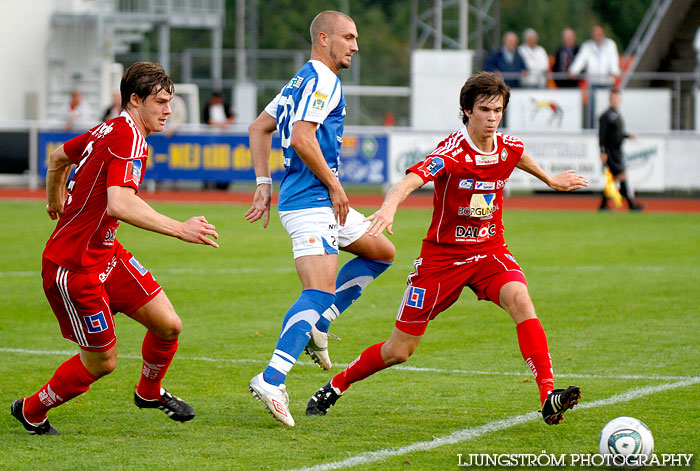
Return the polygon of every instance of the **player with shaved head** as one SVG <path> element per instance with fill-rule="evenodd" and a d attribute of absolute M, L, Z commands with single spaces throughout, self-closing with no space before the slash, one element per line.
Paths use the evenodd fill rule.
<path fill-rule="evenodd" d="M 263 402 L 276 419 L 289 426 L 294 425 L 285 384 L 287 375 L 304 349 L 325 370 L 331 369 L 331 363 L 327 349 L 329 324 L 359 297 L 366 286 L 390 266 L 395 254 L 394 247 L 386 237 L 371 237 L 365 232 L 369 224 L 363 215 L 351 208 L 338 176 L 338 172 L 345 115 L 345 99 L 337 72 L 351 66 L 352 57 L 358 50 L 356 24 L 347 14 L 330 10 L 319 13 L 313 20 L 310 27 L 312 44 L 310 60 L 303 66 L 250 126 L 250 145 L 257 181 L 253 205 L 245 214 L 250 223 L 264 217 L 263 228 L 268 226 L 272 184 L 269 165 L 272 135 L 275 130 L 279 131 L 284 158 L 285 174 L 280 185 L 278 209 L 281 221 L 291 237 L 296 268 L 301 281 L 302 293 L 285 315 L 280 335 L 268 367 L 250 381 L 249 390 Z M 356 255 L 337 272 L 339 249 Z"/>

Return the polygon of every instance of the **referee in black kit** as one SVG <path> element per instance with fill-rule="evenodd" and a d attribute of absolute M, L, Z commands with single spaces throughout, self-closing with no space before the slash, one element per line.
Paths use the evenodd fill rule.
<path fill-rule="evenodd" d="M 627 200 L 630 211 L 641 211 L 644 207 L 636 203 L 630 193 L 627 182 L 624 159 L 621 147 L 625 138 L 633 138 L 637 136 L 625 132 L 624 123 L 619 111 L 622 97 L 618 88 L 610 91 L 610 107 L 599 117 L 599 135 L 600 155 L 602 163 L 608 167 L 616 182 L 619 182 L 619 189 L 622 196 Z M 607 200 L 604 191 L 600 207 L 601 211 L 608 210 Z"/>

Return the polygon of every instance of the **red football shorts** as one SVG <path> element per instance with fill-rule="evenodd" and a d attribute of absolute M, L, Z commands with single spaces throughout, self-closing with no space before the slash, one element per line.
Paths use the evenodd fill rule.
<path fill-rule="evenodd" d="M 116 340 L 114 326 L 113 313 L 120 312 L 131 314 L 156 296 L 162 289 L 151 273 L 142 266 L 135 257 L 119 244 L 113 257 L 102 270 L 86 273 L 74 272 L 60 266 L 44 257 L 42 265 L 43 288 L 65 338 L 79 345 L 82 349 L 90 351 L 106 351 L 113 347 Z"/>
<path fill-rule="evenodd" d="M 424 334 L 429 321 L 456 302 L 465 286 L 471 288 L 478 298 L 490 300 L 500 306 L 499 299 L 500 290 L 508 282 L 515 281 L 527 284 L 525 276 L 511 253 L 505 247 L 466 258 L 444 257 L 420 257 L 414 263 L 415 271 L 408 275 L 407 287 L 397 315 L 396 327 L 403 332 L 411 335 L 420 336 Z"/>

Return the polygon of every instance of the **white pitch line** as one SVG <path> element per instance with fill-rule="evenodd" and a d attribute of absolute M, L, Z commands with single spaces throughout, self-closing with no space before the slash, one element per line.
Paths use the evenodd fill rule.
<path fill-rule="evenodd" d="M 518 372 L 488 371 L 418 367 L 403 365 L 398 365 L 391 368 L 393 370 L 447 374 L 506 376 L 530 376 L 530 372 Z M 668 381 L 689 380 L 695 377 L 689 376 L 645 375 L 610 375 L 563 373 L 557 373 L 555 377 L 568 378 L 594 379 L 637 380 Z M 264 359 L 248 359 L 244 358 L 234 359 L 179 355 L 175 359 L 182 361 L 197 361 L 219 363 L 249 363 L 253 364 L 268 362 Z M 70 356 L 75 355 L 77 351 L 53 350 L 37 350 L 14 348 L 6 348 L 0 347 L 0 353 L 15 353 L 33 355 L 51 355 Z M 142 356 L 134 354 L 119 354 L 120 358 L 141 360 Z M 313 365 L 312 361 L 297 361 L 298 365 Z M 348 367 L 346 363 L 334 363 L 338 367 Z"/>
<path fill-rule="evenodd" d="M 363 453 L 343 460 L 321 464 L 309 467 L 300 468 L 288 471 L 324 471 L 345 468 L 372 463 L 391 457 L 404 455 L 415 452 L 428 451 L 441 446 L 460 443 L 474 439 L 486 434 L 510 428 L 525 423 L 540 420 L 541 416 L 537 411 L 492 422 L 476 427 L 466 428 L 443 436 L 437 437 L 432 440 L 417 442 L 406 446 Z M 588 409 L 611 405 L 636 399 L 656 393 L 693 385 L 700 383 L 700 375 L 681 381 L 654 386 L 638 388 L 607 398 L 581 404 L 576 407 L 579 409 Z"/>

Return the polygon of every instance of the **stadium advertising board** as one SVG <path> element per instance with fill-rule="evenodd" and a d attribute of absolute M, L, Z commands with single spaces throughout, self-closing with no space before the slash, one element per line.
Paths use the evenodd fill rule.
<path fill-rule="evenodd" d="M 574 131 L 582 129 L 582 98 L 580 89 L 562 90 L 534 89 L 512 89 L 510 99 L 506 111 L 508 128 L 516 130 L 544 131 L 555 130 Z"/>
<path fill-rule="evenodd" d="M 158 134 L 150 136 L 147 140 L 149 145 L 149 157 L 146 178 L 158 181 L 167 180 L 224 181 L 254 181 L 255 177 L 247 134 L 211 135 L 179 134 L 169 138 Z M 385 135 L 375 134 L 346 134 L 341 149 L 341 164 L 340 175 L 341 181 L 356 183 L 383 184 L 387 181 L 388 140 Z M 76 133 L 56 132 L 39 132 L 39 176 L 43 178 L 46 171 L 46 163 L 51 151 L 64 142 L 76 136 Z M 284 173 L 279 137 L 273 137 L 270 166 L 274 181 L 280 181 Z"/>
<path fill-rule="evenodd" d="M 518 133 L 525 144 L 525 149 L 547 173 L 556 174 L 571 168 L 588 178 L 590 190 L 603 190 L 604 180 L 597 136 L 577 134 L 538 134 Z M 626 141 L 624 148 L 629 176 L 635 190 L 650 191 L 664 191 L 665 142 L 662 138 L 640 137 Z M 407 168 L 421 160 L 445 137 L 446 133 L 392 133 L 390 137 L 390 162 L 389 183 L 394 184 L 404 176 Z M 534 177 L 516 168 L 508 182 L 508 187 L 512 190 L 547 190 L 546 185 Z"/>

